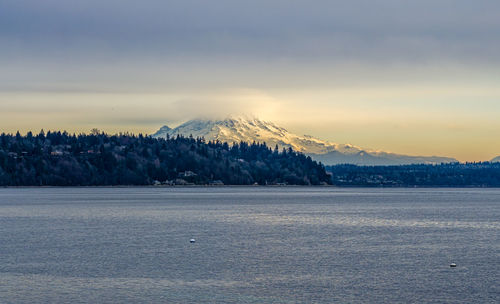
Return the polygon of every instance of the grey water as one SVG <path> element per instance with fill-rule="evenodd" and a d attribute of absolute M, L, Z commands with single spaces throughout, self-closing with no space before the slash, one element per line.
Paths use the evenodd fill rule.
<path fill-rule="evenodd" d="M 500 189 L 343 189 L 324 187 L 293 187 L 147 188 L 22 188 L 0 189 L 0 303 L 500 303 Z M 457 263 L 457 268 L 450 268 L 450 263 Z"/>

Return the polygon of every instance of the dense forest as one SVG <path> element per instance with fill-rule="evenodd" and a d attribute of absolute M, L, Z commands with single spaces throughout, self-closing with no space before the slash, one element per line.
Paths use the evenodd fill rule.
<path fill-rule="evenodd" d="M 437 165 L 414 165 L 392 166 L 368 166 L 342 165 L 328 166 L 326 170 L 332 174 L 332 181 L 334 185 L 341 186 L 412 186 L 435 187 L 500 187 L 500 163 L 480 162 L 478 163 L 449 163 Z"/>
<path fill-rule="evenodd" d="M 38 134 L 28 133 L 24 135 L 0 134 L 0 186 L 90 186 L 113 185 L 187 185 L 191 184 L 206 185 L 248 185 L 252 184 L 267 185 L 280 184 L 301 185 L 315 185 L 331 183 L 330 177 L 325 171 L 324 167 L 305 155 L 289 150 L 278 151 L 277 147 L 273 149 L 262 143 L 241 143 L 233 145 L 217 142 L 207 142 L 202 138 L 189 138 L 178 136 L 174 138 L 156 139 L 147 136 L 126 134 L 108 135 L 95 130 L 90 134 L 71 135 L 65 132 L 49 132 L 45 134 L 43 130 Z"/>

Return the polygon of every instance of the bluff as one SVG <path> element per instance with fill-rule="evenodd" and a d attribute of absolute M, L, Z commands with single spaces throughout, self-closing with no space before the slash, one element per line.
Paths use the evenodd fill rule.
<path fill-rule="evenodd" d="M 314 161 L 309 157 L 289 149 L 279 151 L 262 144 L 240 142 L 236 145 L 230 145 L 216 141 L 206 141 L 200 138 L 177 136 L 166 139 L 140 135 L 136 136 L 127 134 L 109 135 L 102 133 L 71 135 L 65 132 L 41 132 L 36 136 L 30 132 L 25 136 L 4 134 L 0 134 L 0 186 L 94 186 L 117 185 L 184 184 L 217 184 L 236 185 L 265 184 L 316 185 L 330 183 L 330 179 L 323 166 Z"/>

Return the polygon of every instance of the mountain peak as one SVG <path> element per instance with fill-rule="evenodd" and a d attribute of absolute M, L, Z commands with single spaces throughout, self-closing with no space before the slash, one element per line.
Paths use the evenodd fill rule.
<path fill-rule="evenodd" d="M 166 125 L 165 125 L 161 127 L 160 130 L 161 131 L 167 132 L 173 129 L 171 129 L 171 128 Z"/>
<path fill-rule="evenodd" d="M 186 122 L 173 129 L 161 129 L 151 136 L 156 137 L 166 137 L 167 135 L 174 136 L 178 134 L 188 136 L 203 137 L 207 140 L 217 140 L 223 142 L 234 143 L 238 143 L 242 141 L 249 142 L 266 142 L 267 145 L 273 147 L 277 145 L 281 148 L 288 148 L 290 147 L 299 152 L 325 153 L 334 149 L 333 144 L 311 137 L 298 136 L 289 132 L 284 128 L 278 126 L 271 122 L 263 121 L 256 117 L 247 115 L 232 115 L 222 119 L 211 120 L 209 119 L 194 119 Z"/>
<path fill-rule="evenodd" d="M 432 157 L 417 157 L 401 155 L 385 152 L 368 150 L 349 144 L 340 144 L 322 140 L 309 135 L 298 136 L 271 122 L 267 122 L 253 116 L 245 115 L 231 115 L 223 119 L 196 119 L 190 120 L 172 129 L 165 126 L 151 136 L 158 138 L 163 138 L 179 135 L 201 137 L 208 141 L 215 141 L 226 142 L 230 144 L 242 142 L 265 142 L 269 147 L 290 148 L 296 151 L 308 154 L 314 158 L 326 164 L 344 163 L 367 164 L 385 164 L 432 163 L 451 162 L 456 160 L 448 158 Z"/>
<path fill-rule="evenodd" d="M 154 134 L 151 136 L 158 138 L 166 138 L 167 136 L 167 134 L 171 133 L 172 129 L 166 125 L 164 125 Z"/>

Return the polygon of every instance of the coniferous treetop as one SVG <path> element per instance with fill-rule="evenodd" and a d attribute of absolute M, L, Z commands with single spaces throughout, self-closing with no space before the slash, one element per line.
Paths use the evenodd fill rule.
<path fill-rule="evenodd" d="M 233 145 L 219 142 L 207 142 L 202 138 L 195 138 L 178 136 L 166 139 L 156 139 L 148 136 L 124 134 L 108 135 L 93 129 L 91 134 L 70 135 L 66 132 L 42 131 L 36 135 L 29 133 L 25 136 L 6 134 L 0 134 L 0 186 L 88 186 L 111 185 L 192 184 L 233 185 L 267 184 L 314 185 L 330 183 L 330 179 L 323 166 L 305 155 L 289 150 L 281 152 L 274 151 L 264 143 L 241 143 Z"/>

